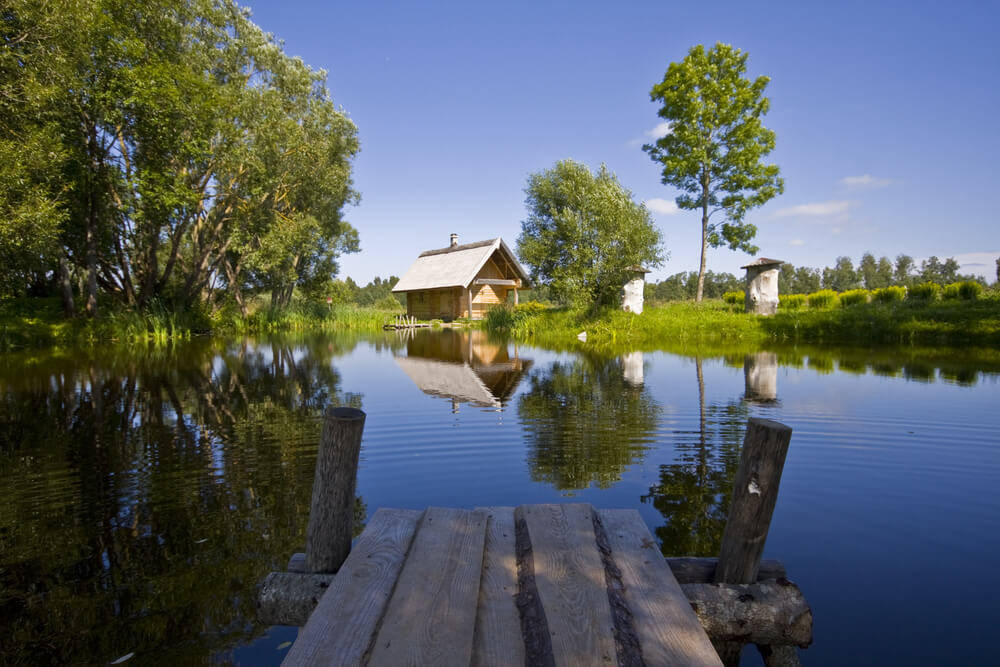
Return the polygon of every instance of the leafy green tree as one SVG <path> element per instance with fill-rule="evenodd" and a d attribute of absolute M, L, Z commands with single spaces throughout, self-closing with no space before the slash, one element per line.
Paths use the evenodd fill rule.
<path fill-rule="evenodd" d="M 913 258 L 905 254 L 898 254 L 895 260 L 893 279 L 894 284 L 901 286 L 909 286 L 913 281 L 913 273 L 915 268 L 915 264 Z"/>
<path fill-rule="evenodd" d="M 661 181 L 685 193 L 676 198 L 677 207 L 687 210 L 700 209 L 702 238 L 698 285 L 696 300 L 702 300 L 707 248 L 724 246 L 754 254 L 758 250 L 751 242 L 756 234 L 756 227 L 744 220 L 748 212 L 784 192 L 778 166 L 761 162 L 775 147 L 775 133 L 764 126 L 761 119 L 769 110 L 769 99 L 763 95 L 770 78 L 762 76 L 751 81 L 745 77 L 747 54 L 728 45 L 718 43 L 708 51 L 701 45 L 693 47 L 682 61 L 670 64 L 662 81 L 652 88 L 650 98 L 663 104 L 657 114 L 670 124 L 670 133 L 644 148 L 655 162 L 662 164 Z M 721 214 L 721 221 L 711 221 L 715 214 Z"/>
<path fill-rule="evenodd" d="M 952 283 L 966 277 L 958 274 L 960 266 L 955 258 L 949 258 L 942 262 L 937 256 L 932 256 L 921 262 L 920 271 L 920 278 L 922 282 L 933 282 L 943 285 Z"/>
<path fill-rule="evenodd" d="M 858 268 L 862 283 L 866 289 L 877 289 L 887 287 L 892 283 L 892 265 L 887 257 L 883 257 L 876 261 L 873 255 L 869 251 L 863 255 Z"/>
<path fill-rule="evenodd" d="M 627 276 L 627 268 L 637 264 L 649 267 L 659 266 L 663 263 L 662 235 L 653 223 L 648 210 L 633 200 L 632 195 L 603 164 L 595 175 L 586 165 L 570 160 L 556 162 L 551 169 L 531 174 L 525 190 L 528 213 L 517 241 L 518 254 L 528 268 L 535 283 L 548 289 L 552 297 L 563 302 L 589 305 L 613 302 L 618 296 Z"/>
<path fill-rule="evenodd" d="M 835 266 L 831 268 L 827 267 L 823 271 L 822 283 L 824 288 L 832 289 L 839 292 L 859 288 L 861 284 L 861 278 L 858 273 L 854 268 L 850 258 L 842 256 L 837 258 Z"/>
<path fill-rule="evenodd" d="M 87 310 L 94 314 L 99 290 L 130 306 L 145 307 L 159 300 L 180 307 L 210 298 L 218 286 L 245 308 L 243 290 L 270 290 L 274 304 L 286 305 L 294 288 L 329 279 L 339 254 L 358 249 L 357 232 L 343 219 L 342 208 L 359 201 L 351 179 L 351 161 L 359 149 L 355 125 L 331 100 L 323 72 L 312 70 L 299 59 L 291 57 L 232 0 L 11 0 L 1 9 L 4 50 L 0 54 L 0 191 L 0 257 L 13 267 L 0 289 L 15 293 L 57 267 L 64 283 L 71 271 L 84 279 Z"/>

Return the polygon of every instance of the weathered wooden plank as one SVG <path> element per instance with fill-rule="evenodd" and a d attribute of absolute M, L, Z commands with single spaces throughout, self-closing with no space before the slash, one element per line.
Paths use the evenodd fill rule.
<path fill-rule="evenodd" d="M 472 657 L 472 646 L 483 559 L 487 519 L 485 513 L 434 507 L 427 509 L 423 517 L 372 648 L 369 664 L 391 666 L 418 665 L 469 665 Z"/>
<path fill-rule="evenodd" d="M 473 645 L 472 665 L 489 666 L 523 665 L 525 661 L 524 643 L 522 638 L 519 614 L 516 604 L 516 595 L 518 591 L 515 545 L 514 507 L 476 508 L 487 515 L 486 539 Z"/>
<path fill-rule="evenodd" d="M 632 615 L 632 623 L 640 642 L 644 663 L 651 665 L 710 665 L 718 667 L 721 663 L 701 625 L 642 518 L 636 510 L 600 510 L 598 514 L 608 540 L 614 562 L 620 571 L 624 597 Z"/>
<path fill-rule="evenodd" d="M 517 285 L 518 280 L 495 278 L 478 278 L 474 280 L 474 284 L 479 285 L 492 285 L 513 287 Z"/>
<path fill-rule="evenodd" d="M 370 644 L 391 595 L 421 515 L 417 510 L 379 509 L 370 521 L 290 650 L 282 665 L 356 665 L 360 663 Z"/>
<path fill-rule="evenodd" d="M 558 665 L 574 665 L 615 664 L 617 660 L 612 618 L 602 558 L 596 542 L 593 523 L 593 508 L 588 504 L 564 504 L 560 505 L 530 505 L 518 507 L 515 513 L 516 518 L 525 522 L 532 552 L 535 582 L 548 627 L 554 661 Z"/>

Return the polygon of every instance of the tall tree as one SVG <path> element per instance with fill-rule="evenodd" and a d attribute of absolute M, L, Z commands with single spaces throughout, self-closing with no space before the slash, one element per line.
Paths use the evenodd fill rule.
<path fill-rule="evenodd" d="M 632 195 L 603 164 L 595 175 L 586 165 L 570 160 L 562 160 L 550 169 L 529 175 L 526 191 L 528 213 L 517 241 L 518 253 L 537 285 L 548 288 L 555 299 L 563 302 L 584 304 L 611 303 L 619 295 L 630 266 L 639 264 L 655 268 L 663 263 L 662 234 L 653 224 L 648 209 L 633 200 Z"/>
<path fill-rule="evenodd" d="M 244 288 L 268 289 L 277 302 L 286 302 L 292 288 L 336 270 L 336 255 L 357 249 L 357 232 L 343 219 L 342 208 L 359 200 L 351 179 L 351 161 L 359 149 L 355 124 L 331 101 L 323 73 L 290 56 L 232 0 L 12 0 L 1 9 L 3 49 L 0 54 L 0 179 L 5 198 L 0 207 L 0 260 L 12 257 L 14 292 L 36 272 L 52 271 L 67 260 L 86 277 L 86 305 L 93 314 L 98 290 L 139 308 L 157 299 L 181 307 L 204 298 L 218 285 L 240 302 Z M 34 236 L 22 232 L 35 226 Z"/>
<path fill-rule="evenodd" d="M 835 266 L 831 268 L 828 267 L 823 270 L 823 287 L 834 290 L 839 292 L 858 288 L 861 283 L 861 277 L 855 269 L 849 257 L 842 256 L 837 258 Z"/>
<path fill-rule="evenodd" d="M 682 61 L 670 64 L 662 81 L 652 88 L 650 98 L 663 104 L 657 114 L 670 124 L 670 133 L 643 148 L 653 160 L 662 164 L 661 181 L 683 191 L 675 200 L 680 209 L 701 211 L 701 255 L 696 300 L 702 300 L 707 248 L 726 246 L 753 254 L 759 249 L 751 243 L 756 234 L 756 227 L 744 220 L 748 211 L 763 204 L 784 191 L 784 184 L 777 166 L 762 161 L 775 147 L 775 133 L 764 126 L 761 119 L 768 112 L 770 101 L 763 95 L 770 78 L 761 76 L 752 81 L 745 77 L 748 54 L 731 46 L 719 43 L 707 50 L 701 45 L 693 47 Z M 721 214 L 721 219 L 713 222 L 715 214 Z"/>
<path fill-rule="evenodd" d="M 894 284 L 902 286 L 909 286 L 913 279 L 913 272 L 915 268 L 915 262 L 911 256 L 904 254 L 900 254 L 896 256 L 893 278 Z"/>

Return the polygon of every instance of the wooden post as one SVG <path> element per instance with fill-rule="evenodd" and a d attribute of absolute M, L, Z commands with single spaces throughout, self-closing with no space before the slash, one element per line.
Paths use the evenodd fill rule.
<path fill-rule="evenodd" d="M 714 581 L 718 583 L 749 584 L 756 581 L 765 543 L 777 498 L 782 471 L 792 432 L 791 428 L 773 420 L 749 418 L 743 446 L 740 465 L 736 473 L 729 517 L 724 530 Z M 738 665 L 742 644 L 735 642 L 716 643 L 721 658 L 726 665 Z"/>
<path fill-rule="evenodd" d="M 736 474 L 730 512 L 724 531 L 715 578 L 716 583 L 753 583 L 756 578 L 778 493 L 781 475 L 792 432 L 792 428 L 772 420 L 750 417 L 743 446 L 740 465 Z"/>
<path fill-rule="evenodd" d="M 335 573 L 349 553 L 353 531 L 356 479 L 361 440 L 366 416 L 362 410 L 341 407 L 326 409 L 318 451 L 306 541 L 306 571 L 312 573 Z"/>

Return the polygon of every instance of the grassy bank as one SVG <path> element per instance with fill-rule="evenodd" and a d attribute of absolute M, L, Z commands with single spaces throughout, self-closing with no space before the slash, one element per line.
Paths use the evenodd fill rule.
<path fill-rule="evenodd" d="M 242 316 L 238 310 L 224 309 L 214 312 L 203 310 L 176 312 L 155 306 L 140 312 L 106 304 L 101 305 L 102 316 L 93 319 L 84 317 L 64 318 L 58 299 L 36 299 L 0 300 L 0 349 L 9 349 L 58 345 L 91 345 L 106 342 L 164 342 L 199 335 L 224 335 L 316 330 L 344 330 L 375 331 L 380 329 L 383 323 L 398 311 L 348 304 L 328 305 L 300 301 L 285 309 L 272 309 L 261 303 L 255 303 L 246 317 Z"/>
<path fill-rule="evenodd" d="M 680 343 L 716 343 L 776 341 L 810 343 L 942 345 L 1000 348 L 1000 294 L 994 291 L 974 300 L 868 302 L 811 309 L 780 310 L 773 318 L 745 314 L 741 306 L 714 299 L 698 304 L 691 302 L 675 302 L 648 308 L 639 316 L 613 309 L 591 310 L 527 307 L 494 313 L 484 323 L 485 329 L 500 333 L 508 333 L 518 339 L 554 349 L 563 349 L 578 345 L 578 334 L 586 332 L 588 346 L 603 348 L 659 349 Z"/>

